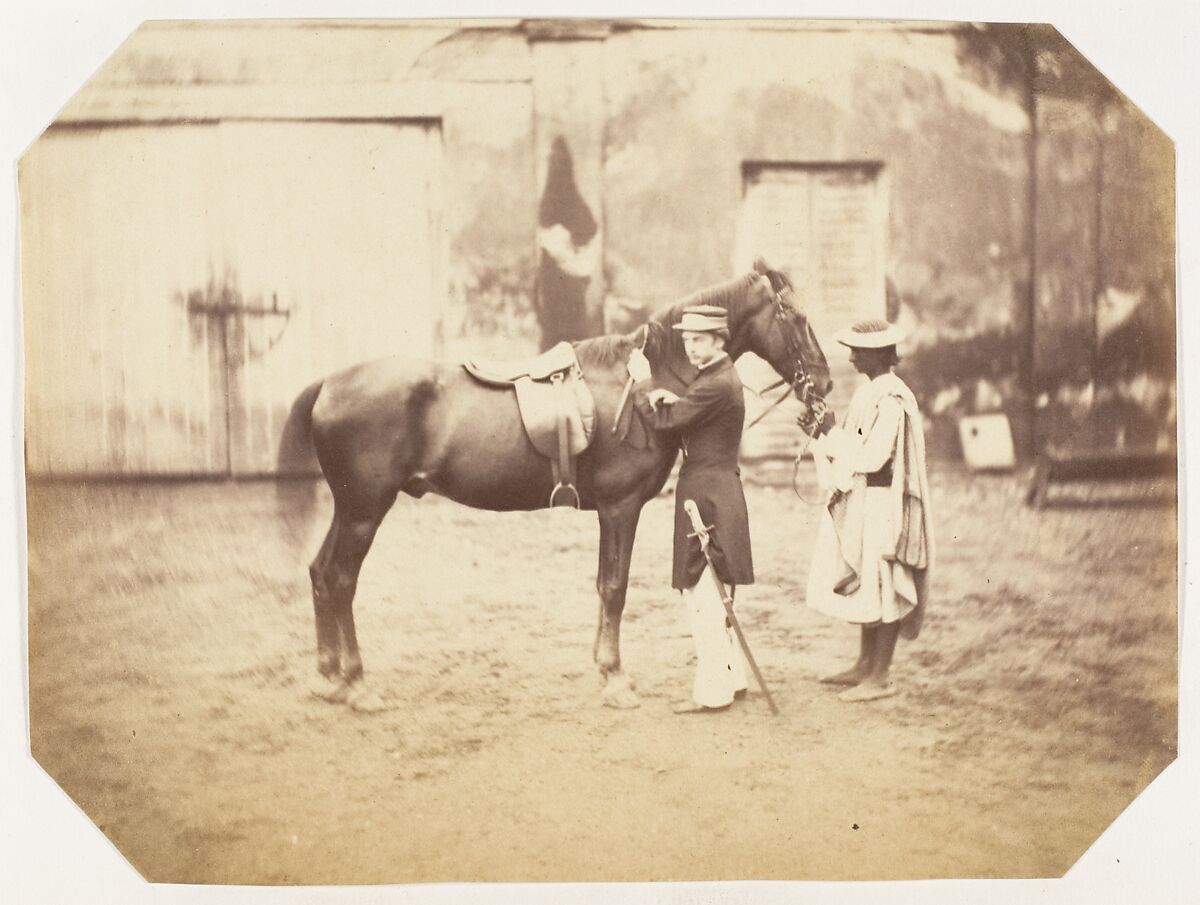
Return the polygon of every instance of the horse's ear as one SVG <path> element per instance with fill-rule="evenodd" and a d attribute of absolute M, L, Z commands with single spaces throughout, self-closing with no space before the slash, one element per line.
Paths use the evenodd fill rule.
<path fill-rule="evenodd" d="M 754 271 L 761 275 L 766 277 L 769 282 L 773 292 L 780 292 L 787 288 L 791 288 L 791 283 L 789 278 L 781 271 L 775 270 L 770 267 L 763 256 L 757 256 L 754 261 Z"/>

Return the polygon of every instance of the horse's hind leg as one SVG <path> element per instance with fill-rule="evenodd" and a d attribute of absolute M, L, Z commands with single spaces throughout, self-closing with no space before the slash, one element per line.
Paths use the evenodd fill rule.
<path fill-rule="evenodd" d="M 363 681 L 364 671 L 358 645 L 353 612 L 353 603 L 362 562 L 367 554 L 386 510 L 377 514 L 358 514 L 345 518 L 333 554 L 331 571 L 334 589 L 334 613 L 342 645 L 342 679 L 348 691 L 347 701 L 355 710 L 370 711 L 385 709 L 382 700 L 368 689 Z"/>
<path fill-rule="evenodd" d="M 314 565 L 314 603 L 317 623 L 319 670 L 323 675 L 331 675 L 327 670 L 332 665 L 335 672 L 340 664 L 340 684 L 330 693 L 322 696 L 334 701 L 347 701 L 358 709 L 377 709 L 377 699 L 367 693 L 362 684 L 364 671 L 358 647 L 353 615 L 353 600 L 362 563 L 371 546 L 383 514 L 350 512 L 337 508 L 330 531 Z"/>
<path fill-rule="evenodd" d="M 341 671 L 339 633 L 334 607 L 334 592 L 330 585 L 330 567 L 340 528 L 340 520 L 336 510 L 333 519 L 318 553 L 309 567 L 312 590 L 317 647 L 319 680 L 312 687 L 313 695 L 332 700 L 343 699 L 345 695 L 340 676 Z"/>

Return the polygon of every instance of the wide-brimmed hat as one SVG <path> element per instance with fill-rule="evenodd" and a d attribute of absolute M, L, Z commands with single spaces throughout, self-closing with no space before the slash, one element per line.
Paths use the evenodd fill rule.
<path fill-rule="evenodd" d="M 868 349 L 879 349 L 897 345 L 905 339 L 906 334 L 900 327 L 882 320 L 863 320 L 836 334 L 836 341 L 851 348 Z"/>
<path fill-rule="evenodd" d="M 723 308 L 714 306 L 701 305 L 703 306 L 691 306 L 683 309 L 683 315 L 679 323 L 672 325 L 675 330 L 694 332 L 713 332 L 728 329 L 727 311 Z"/>

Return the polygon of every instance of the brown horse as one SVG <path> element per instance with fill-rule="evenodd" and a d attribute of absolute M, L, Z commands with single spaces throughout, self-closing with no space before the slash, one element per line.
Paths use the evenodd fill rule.
<path fill-rule="evenodd" d="M 382 705 L 377 696 L 365 691 L 352 607 L 360 567 L 380 524 L 401 491 L 418 498 L 430 491 L 474 508 L 501 511 L 544 509 L 552 490 L 551 469 L 526 438 L 512 390 L 483 386 L 456 364 L 389 358 L 349 368 L 305 389 L 293 404 L 279 450 L 279 472 L 284 475 L 310 470 L 313 450 L 333 495 L 333 522 L 310 568 L 318 650 L 319 695 L 367 710 Z M 635 532 L 642 506 L 662 489 L 678 454 L 678 438 L 636 428 L 623 437 L 611 429 L 620 407 L 629 351 L 643 339 L 656 384 L 681 393 L 696 373 L 685 357 L 678 331 L 670 329 L 687 305 L 710 304 L 727 308 L 731 337 L 728 349 L 733 358 L 752 351 L 767 361 L 794 389 L 801 402 L 814 407 L 830 388 L 828 364 L 805 315 L 793 304 L 790 280 L 760 260 L 753 271 L 736 280 L 702 291 L 655 315 L 642 332 L 583 340 L 573 344 L 584 377 L 596 401 L 596 426 L 592 445 L 578 458 L 577 485 L 582 508 L 597 511 L 601 527 L 597 587 L 601 603 L 593 656 L 604 680 L 603 702 L 616 707 L 637 707 L 638 700 L 620 665 L 619 634 Z"/>

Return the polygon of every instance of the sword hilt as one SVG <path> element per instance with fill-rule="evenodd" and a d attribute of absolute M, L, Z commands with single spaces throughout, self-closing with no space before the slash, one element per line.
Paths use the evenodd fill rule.
<path fill-rule="evenodd" d="M 707 544 L 709 538 L 709 534 L 713 526 L 705 526 L 697 505 L 693 500 L 689 499 L 683 502 L 683 507 L 691 522 L 694 530 L 687 536 L 699 538 L 702 544 Z"/>

